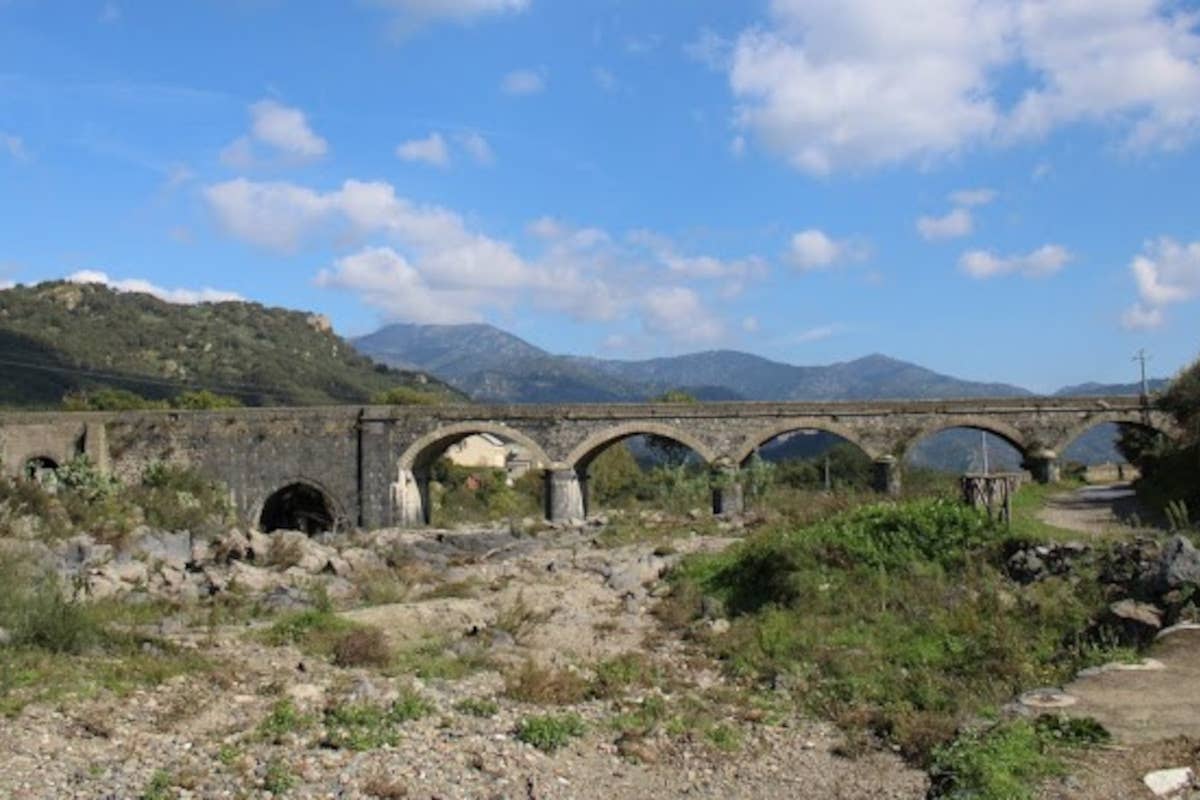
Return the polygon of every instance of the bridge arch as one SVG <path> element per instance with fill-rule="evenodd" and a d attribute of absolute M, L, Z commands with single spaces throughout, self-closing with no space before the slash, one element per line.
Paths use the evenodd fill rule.
<path fill-rule="evenodd" d="M 552 462 L 540 444 L 522 432 L 502 423 L 480 421 L 457 423 L 440 427 L 422 436 L 405 449 L 398 462 L 400 471 L 425 471 L 449 447 L 470 436 L 481 434 L 490 434 L 518 444 L 526 450 L 536 467 L 545 467 Z"/>
<path fill-rule="evenodd" d="M 806 430 L 820 431 L 837 436 L 856 447 L 872 459 L 876 458 L 880 455 L 864 444 L 857 432 L 847 426 L 831 421 L 817 421 L 806 419 L 791 419 L 778 422 L 759 430 L 747 437 L 730 456 L 732 462 L 736 465 L 743 465 L 760 448 L 780 436 L 791 433 Z"/>
<path fill-rule="evenodd" d="M 687 446 L 701 458 L 705 464 L 712 465 L 718 456 L 707 444 L 697 437 L 676 427 L 666 424 L 647 421 L 640 421 L 616 425 L 597 432 L 586 439 L 572 450 L 566 458 L 566 465 L 578 471 L 585 472 L 593 459 L 612 444 L 631 437 L 641 435 L 654 435 L 663 437 Z"/>
<path fill-rule="evenodd" d="M 979 430 L 995 435 L 1016 449 L 1023 458 L 1028 456 L 1030 446 L 1025 436 L 1015 427 L 995 418 L 972 416 L 953 416 L 941 418 L 914 433 L 899 445 L 895 454 L 901 461 L 906 460 L 911 454 L 915 446 L 921 441 L 944 431 L 960 428 Z"/>
<path fill-rule="evenodd" d="M 1127 426 L 1160 434 L 1171 439 L 1174 433 L 1170 424 L 1163 424 L 1166 420 L 1130 414 L 1122 411 L 1113 411 L 1092 414 L 1067 430 L 1051 449 L 1061 456 L 1070 445 L 1087 432 L 1100 425 L 1113 423 L 1123 427 Z"/>
<path fill-rule="evenodd" d="M 47 455 L 38 454 L 28 456 L 23 459 L 20 466 L 21 472 L 21 477 L 31 480 L 42 480 L 46 474 L 58 469 L 60 465 L 56 459 Z"/>
<path fill-rule="evenodd" d="M 261 502 L 255 505 L 252 518 L 259 529 L 267 533 L 277 530 L 298 530 L 312 535 L 326 531 L 334 531 L 344 526 L 347 520 L 344 510 L 334 494 L 319 481 L 305 477 L 291 477 L 278 482 L 277 488 L 265 494 Z"/>

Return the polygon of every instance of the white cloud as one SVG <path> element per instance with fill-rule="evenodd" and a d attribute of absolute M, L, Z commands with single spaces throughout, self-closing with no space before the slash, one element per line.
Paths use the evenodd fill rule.
<path fill-rule="evenodd" d="M 542 92 L 545 87 L 546 80 L 543 72 L 529 69 L 519 69 L 506 73 L 501 82 L 501 88 L 504 93 L 516 96 L 522 96 L 536 94 Z"/>
<path fill-rule="evenodd" d="M 700 279 L 731 279 L 740 282 L 746 279 L 764 278 L 768 270 L 766 262 L 757 256 L 731 259 L 724 259 L 708 255 L 684 255 L 670 238 L 645 230 L 634 230 L 628 237 L 631 243 L 648 251 L 657 262 L 666 267 L 670 273 L 683 278 Z"/>
<path fill-rule="evenodd" d="M 997 195 L 997 191 L 987 188 L 978 188 L 974 189 L 965 189 L 954 192 L 950 195 L 950 199 L 956 206 L 968 208 L 987 205 L 994 201 Z"/>
<path fill-rule="evenodd" d="M 120 20 L 122 13 L 120 7 L 114 2 L 106 2 L 101 11 L 99 18 L 102 23 L 114 23 Z"/>
<path fill-rule="evenodd" d="M 653 335 L 664 336 L 675 342 L 696 344 L 719 340 L 724 334 L 724 327 L 719 319 L 708 310 L 697 292 L 687 287 L 657 287 L 646 291 L 642 304 L 644 310 L 643 325 L 647 332 Z"/>
<path fill-rule="evenodd" d="M 970 211 L 964 208 L 955 208 L 942 217 L 923 216 L 918 219 L 916 225 L 921 236 L 927 240 L 936 240 L 962 237 L 970 234 L 973 229 L 973 219 Z"/>
<path fill-rule="evenodd" d="M 618 87 L 618 82 L 614 74 L 608 69 L 601 67 L 595 67 L 592 71 L 593 78 L 596 84 L 603 90 L 607 92 L 614 92 Z"/>
<path fill-rule="evenodd" d="M 360 295 L 366 303 L 382 310 L 390 318 L 425 324 L 450 324 L 479 321 L 481 317 L 478 311 L 482 299 L 476 291 L 468 289 L 434 289 L 429 286 L 420 272 L 391 247 L 368 248 L 338 260 L 333 269 L 320 271 L 315 282 L 320 287 L 351 290 Z"/>
<path fill-rule="evenodd" d="M 400 159 L 411 162 L 419 162 L 438 167 L 447 167 L 450 163 L 450 153 L 444 138 L 438 132 L 433 132 L 426 138 L 406 141 L 396 147 L 396 154 Z"/>
<path fill-rule="evenodd" d="M 254 166 L 258 160 L 254 146 L 255 142 L 266 145 L 285 158 L 298 161 L 308 161 L 320 158 L 328 152 L 328 142 L 313 131 L 304 112 L 296 108 L 285 106 L 269 98 L 249 105 L 251 128 L 249 134 L 235 139 L 220 152 L 220 160 L 226 165 L 236 169 L 245 169 Z"/>
<path fill-rule="evenodd" d="M 742 319 L 741 326 L 744 332 L 751 333 L 757 333 L 760 329 L 760 322 L 758 318 L 754 316 L 748 316 Z"/>
<path fill-rule="evenodd" d="M 631 55 L 646 55 L 658 49 L 662 42 L 662 36 L 658 34 L 648 34 L 640 36 L 629 36 L 624 39 L 624 47 L 626 52 Z"/>
<path fill-rule="evenodd" d="M 1200 241 L 1182 244 L 1169 237 L 1161 237 L 1146 243 L 1141 254 L 1134 258 L 1130 266 L 1138 291 L 1139 301 L 1124 313 L 1121 323 L 1127 328 L 1149 328 L 1161 326 L 1165 321 L 1165 308 L 1200 298 Z"/>
<path fill-rule="evenodd" d="M 740 158 L 744 156 L 746 149 L 746 141 L 744 136 L 740 135 L 736 135 L 732 140 L 730 144 L 730 153 L 736 158 Z"/>
<path fill-rule="evenodd" d="M 478 132 L 468 132 L 458 135 L 458 141 L 460 145 L 476 163 L 483 165 L 489 165 L 495 162 L 494 153 L 487 139 Z"/>
<path fill-rule="evenodd" d="M 0 290 L 4 290 L 12 288 L 16 285 L 14 281 L 6 279 L 0 279 Z"/>
<path fill-rule="evenodd" d="M 710 28 L 702 28 L 698 33 L 696 39 L 684 45 L 683 52 L 688 58 L 704 64 L 714 71 L 722 71 L 728 69 L 731 59 L 733 44 L 729 39 L 718 34 Z"/>
<path fill-rule="evenodd" d="M 1043 135 L 1067 124 L 1100 123 L 1113 127 L 1135 149 L 1182 147 L 1200 132 L 1200 42 L 1195 13 L 1187 4 L 1150 0 L 925 0 L 897 14 L 895 0 L 771 0 L 769 25 L 748 28 L 737 37 L 727 69 L 739 126 L 799 169 L 816 175 L 910 161 L 929 162 L 981 144 L 1000 144 Z M 716 37 L 706 37 L 692 49 L 700 59 L 718 51 Z"/>
<path fill-rule="evenodd" d="M 0 132 L 0 152 L 5 152 L 14 159 L 22 161 L 27 159 L 28 155 L 22 138 L 13 134 Z"/>
<path fill-rule="evenodd" d="M 787 257 L 794 267 L 803 271 L 826 269 L 845 262 L 861 260 L 866 257 L 865 249 L 862 245 L 846 240 L 835 240 L 819 229 L 809 229 L 795 233 L 791 238 Z"/>
<path fill-rule="evenodd" d="M 406 33 L 427 24 L 443 21 L 466 24 L 483 17 L 512 13 L 522 13 L 530 7 L 530 0 L 370 0 L 373 4 L 387 8 L 397 12 L 397 30 L 401 33 Z"/>
<path fill-rule="evenodd" d="M 792 337 L 792 340 L 797 343 L 809 343 L 826 340 L 840 333 L 843 329 L 841 325 L 833 324 L 814 327 L 804 330 Z"/>
<path fill-rule="evenodd" d="M 985 250 L 975 250 L 964 253 L 960 259 L 960 267 L 970 276 L 977 279 L 983 279 L 1012 274 L 1018 274 L 1034 278 L 1047 277 L 1060 271 L 1073 257 L 1069 250 L 1057 244 L 1047 244 L 1027 254 L 1001 257 Z"/>
<path fill-rule="evenodd" d="M 106 272 L 93 270 L 81 270 L 66 276 L 66 280 L 75 283 L 89 283 L 102 284 L 118 292 L 142 293 L 151 295 L 169 303 L 190 305 L 199 303 L 233 301 L 239 301 L 245 299 L 236 293 L 208 288 L 196 290 L 186 289 L 167 289 L 142 279 L 112 279 Z"/>

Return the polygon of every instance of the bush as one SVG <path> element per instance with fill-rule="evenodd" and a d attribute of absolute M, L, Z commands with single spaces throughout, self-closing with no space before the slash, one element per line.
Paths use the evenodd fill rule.
<path fill-rule="evenodd" d="M 371 398 L 371 403 L 378 405 L 433 405 L 445 402 L 445 396 L 405 386 L 396 387 L 374 394 Z"/>
<path fill-rule="evenodd" d="M 391 652 L 383 632 L 377 628 L 365 627 L 349 631 L 338 639 L 333 646 L 333 663 L 341 667 L 363 667 L 367 666 L 380 667 L 386 666 L 391 661 Z"/>
<path fill-rule="evenodd" d="M 585 727 L 582 719 L 575 712 L 561 715 L 549 715 L 529 717 L 522 720 L 518 725 L 515 733 L 517 739 L 548 753 L 553 752 L 564 746 L 572 739 L 583 735 Z"/>
<path fill-rule="evenodd" d="M 78 654 L 107 642 L 109 637 L 94 611 L 78 600 L 67 598 L 59 586 L 57 576 L 51 572 L 41 570 L 27 562 L 9 555 L 0 560 L 0 626 L 10 630 L 12 646 L 33 648 L 52 653 Z"/>

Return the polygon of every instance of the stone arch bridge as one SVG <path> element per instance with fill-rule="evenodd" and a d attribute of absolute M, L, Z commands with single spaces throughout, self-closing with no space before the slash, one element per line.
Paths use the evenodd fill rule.
<path fill-rule="evenodd" d="M 891 402 L 514 405 L 468 405 L 389 407 L 250 408 L 232 410 L 0 414 L 0 468 L 12 473 L 59 464 L 83 453 L 102 469 L 132 481 L 152 462 L 189 464 L 228 486 L 237 511 L 254 525 L 288 498 L 315 498 L 339 525 L 370 528 L 428 522 L 430 469 L 446 448 L 472 434 L 489 433 L 522 446 L 545 476 L 547 517 L 554 521 L 587 516 L 587 474 L 591 461 L 609 445 L 635 434 L 658 434 L 688 445 L 713 471 L 714 512 L 738 510 L 742 501 L 738 470 L 759 447 L 781 434 L 803 430 L 828 431 L 856 445 L 875 461 L 877 489 L 894 494 L 900 488 L 899 464 L 916 441 L 950 427 L 969 427 L 997 434 L 1019 450 L 1037 481 L 1056 480 L 1058 454 L 1076 437 L 1095 425 L 1108 422 L 1149 427 L 1173 436 L 1171 420 L 1136 397 L 1034 398 Z"/>

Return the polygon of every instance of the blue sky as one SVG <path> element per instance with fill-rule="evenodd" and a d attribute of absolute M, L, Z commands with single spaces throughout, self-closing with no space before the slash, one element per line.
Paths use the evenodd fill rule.
<path fill-rule="evenodd" d="M 635 358 L 728 346 L 799 364 L 829 363 L 879 351 L 955 375 L 1049 390 L 1085 380 L 1130 381 L 1133 351 L 1148 348 L 1155 374 L 1170 374 L 1197 356 L 1200 344 L 1200 4 L 1175 0 L 654 0 L 376 0 L 292 2 L 285 0 L 0 0 L 0 284 L 73 276 L 187 302 L 233 296 L 326 313 L 345 336 L 366 333 L 386 321 L 492 322 L 552 351 Z"/>

